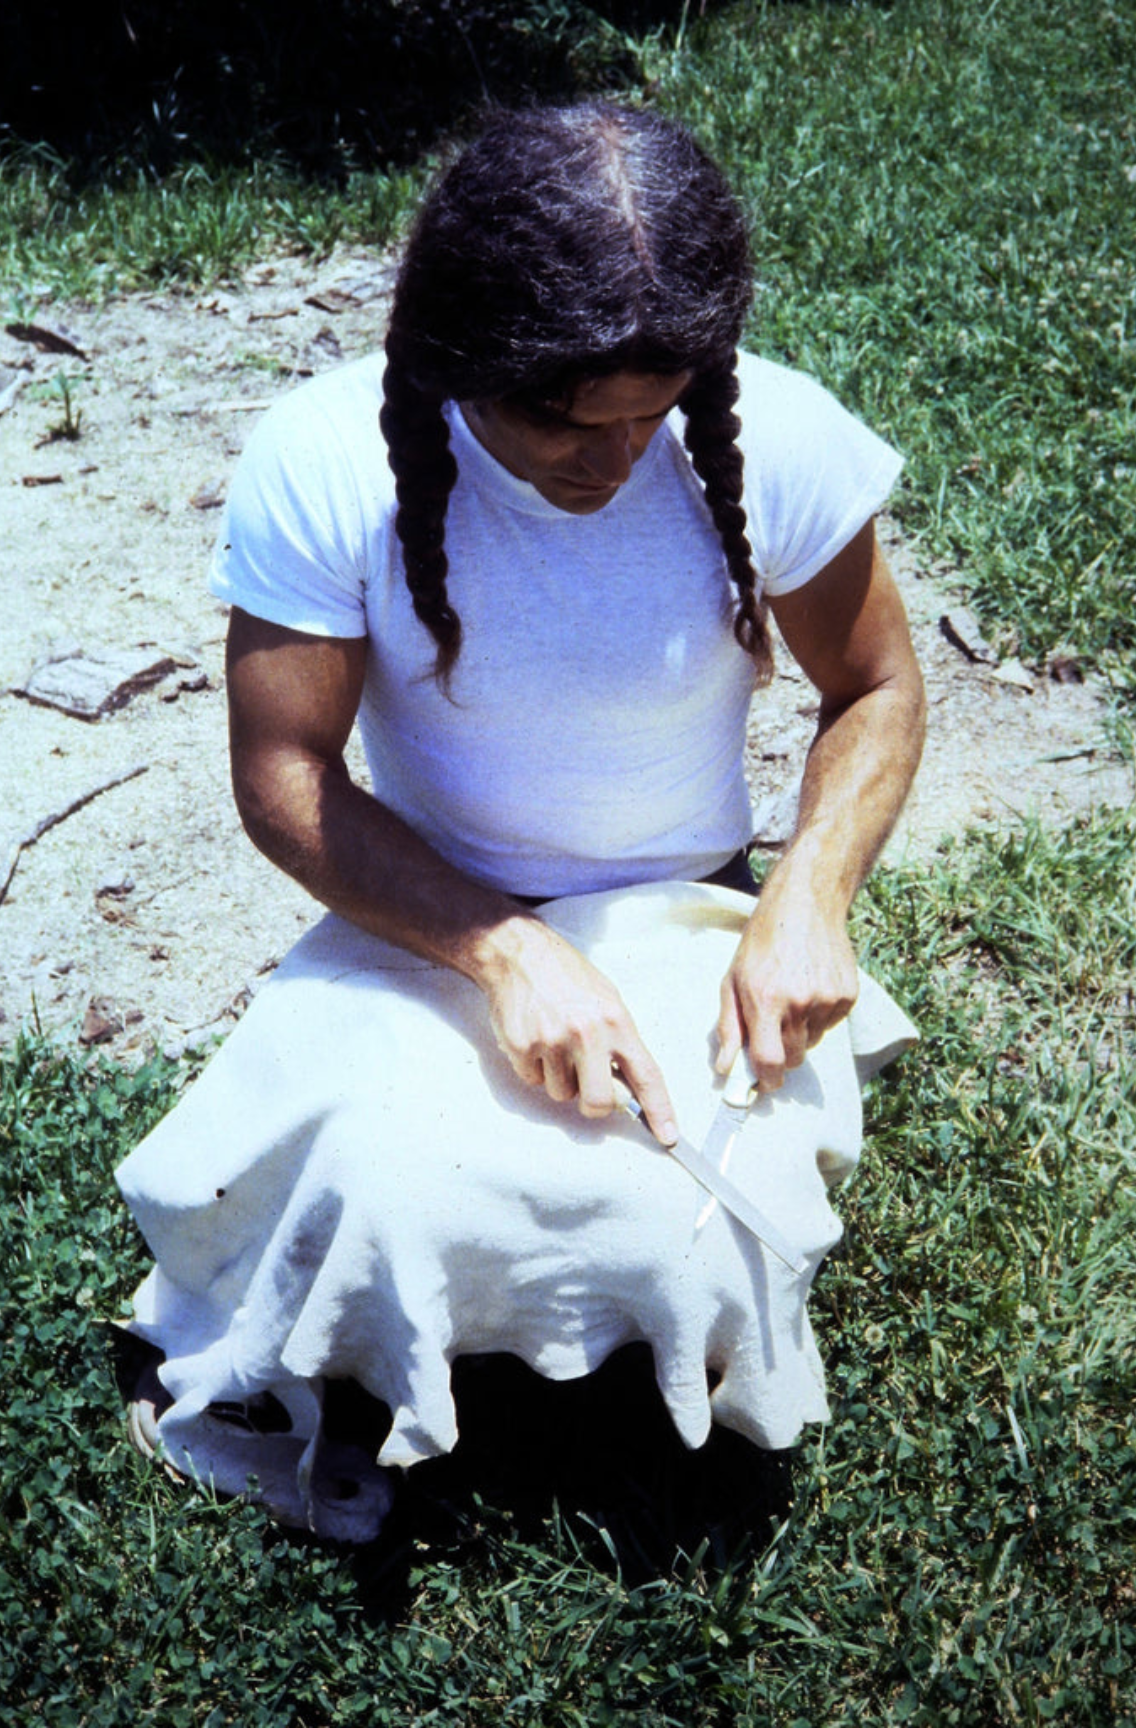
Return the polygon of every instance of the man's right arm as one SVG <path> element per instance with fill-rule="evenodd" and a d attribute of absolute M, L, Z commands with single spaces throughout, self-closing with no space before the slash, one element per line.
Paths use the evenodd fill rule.
<path fill-rule="evenodd" d="M 351 781 L 343 755 L 362 692 L 367 653 L 365 638 L 317 638 L 232 610 L 226 656 L 234 794 L 245 829 L 258 848 L 329 908 L 368 932 L 469 977 L 485 994 L 497 1042 L 522 1081 L 543 1087 L 558 1102 L 576 1098 L 585 1116 L 606 1116 L 614 1106 L 613 1064 L 636 1094 L 657 1136 L 667 1144 L 675 1140 L 674 1113 L 660 1073 L 614 987 L 588 960 L 515 899 L 465 878 L 393 812 Z"/>

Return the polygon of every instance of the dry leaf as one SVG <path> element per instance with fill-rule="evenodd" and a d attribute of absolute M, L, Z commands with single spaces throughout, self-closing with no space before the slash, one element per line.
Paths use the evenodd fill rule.
<path fill-rule="evenodd" d="M 41 352 L 70 355 L 86 362 L 88 358 L 87 354 L 68 338 L 62 334 L 37 325 L 20 323 L 11 323 L 5 327 L 8 334 L 19 340 L 30 342 Z"/>
<path fill-rule="evenodd" d="M 357 296 L 350 292 L 333 288 L 306 297 L 305 304 L 334 315 L 362 305 Z"/>
<path fill-rule="evenodd" d="M 1053 681 L 1064 685 L 1084 683 L 1084 671 L 1079 661 L 1074 656 L 1057 654 L 1051 657 L 1047 664 L 1048 675 Z"/>

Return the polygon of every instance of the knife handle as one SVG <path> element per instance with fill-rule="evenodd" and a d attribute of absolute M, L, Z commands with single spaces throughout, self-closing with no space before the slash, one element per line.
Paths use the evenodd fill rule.
<path fill-rule="evenodd" d="M 732 1108 L 749 1109 L 759 1096 L 757 1085 L 752 1076 L 747 1053 L 743 1046 L 738 1053 L 724 1081 L 721 1100 Z"/>
<path fill-rule="evenodd" d="M 630 1115 L 646 1129 L 647 1123 L 642 1107 L 635 1095 L 617 1070 L 613 1069 L 613 1086 L 616 1108 Z"/>

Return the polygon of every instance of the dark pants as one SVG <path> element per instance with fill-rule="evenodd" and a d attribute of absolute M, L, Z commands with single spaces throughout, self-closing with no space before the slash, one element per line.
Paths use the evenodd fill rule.
<path fill-rule="evenodd" d="M 701 880 L 709 884 L 722 886 L 742 892 L 753 897 L 757 896 L 758 890 L 749 866 L 747 853 L 744 849 L 739 851 L 715 872 Z M 514 898 L 531 907 L 538 907 L 548 902 L 548 897 L 531 897 L 516 894 Z"/>
<path fill-rule="evenodd" d="M 717 885 L 740 891 L 753 897 L 757 897 L 758 889 L 751 871 L 747 851 L 740 850 L 717 871 L 702 880 L 710 884 Z"/>

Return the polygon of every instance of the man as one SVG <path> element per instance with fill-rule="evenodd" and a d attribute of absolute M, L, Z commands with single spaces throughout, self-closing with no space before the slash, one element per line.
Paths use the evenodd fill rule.
<path fill-rule="evenodd" d="M 235 794 L 253 841 L 327 905 L 362 928 L 467 975 L 484 991 L 496 1036 L 518 1076 L 592 1117 L 610 1113 L 621 1074 L 663 1143 L 677 1135 L 667 1084 L 612 986 L 520 901 L 671 875 L 712 875 L 748 838 L 740 773 L 745 698 L 770 661 L 758 577 L 785 642 L 822 695 L 794 841 L 767 883 L 720 992 L 717 1068 L 727 1071 L 743 1045 L 760 1088 L 772 1090 L 855 1000 L 856 972 L 845 923 L 851 899 L 891 828 L 919 760 L 923 695 L 901 605 L 876 543 L 871 519 L 899 463 L 814 388 L 768 366 L 743 388 L 743 454 L 734 440 L 735 359 L 751 285 L 741 218 L 717 172 L 683 132 L 647 115 L 590 107 L 500 120 L 451 169 L 424 209 L 401 270 L 388 337 L 383 422 L 398 500 L 390 499 L 377 440 L 362 444 L 373 371 L 294 406 L 254 447 L 235 492 L 214 588 L 234 603 L 228 664 Z M 341 753 L 360 704 L 375 796 L 349 782 Z M 671 810 L 669 768 L 696 728 L 703 735 Z M 615 823 L 601 810 L 589 858 L 572 808 L 622 807 Z M 593 705 L 596 723 L 561 744 L 542 716 L 561 726 Z M 625 809 L 654 796 L 662 808 L 638 822 Z M 733 625 L 721 615 L 727 572 L 736 592 Z M 649 455 L 652 485 L 623 498 Z M 710 692 L 702 708 L 690 696 L 699 669 Z M 697 671 L 689 643 L 712 626 Z M 512 499 L 493 496 L 503 477 L 522 486 Z M 646 733 L 632 719 L 646 703 L 656 722 Z M 455 801 L 468 816 L 468 831 L 445 815 Z M 755 572 L 746 526 L 766 556 Z M 683 677 L 668 672 L 667 654 L 684 656 Z M 690 462 L 675 451 L 682 416 Z M 630 728 L 642 758 L 620 746 Z M 563 760 L 576 743 L 588 761 Z M 505 607 L 489 602 L 509 582 Z"/>
<path fill-rule="evenodd" d="M 697 1448 L 715 1420 L 775 1449 L 828 1410 L 805 1306 L 811 1274 L 840 1232 L 826 1193 L 859 1153 L 859 1093 L 849 1038 L 828 1039 L 741 1149 L 793 1239 L 790 1255 L 706 1205 L 682 1167 L 610 1115 L 625 1084 L 663 1146 L 679 1138 L 675 1094 L 689 1117 L 718 1107 L 705 1038 L 721 1075 L 741 1056 L 771 1094 L 853 1006 L 859 981 L 845 923 L 851 900 L 898 813 L 920 751 L 923 694 L 901 606 L 874 539 L 873 517 L 897 476 L 900 458 L 807 378 L 737 352 L 752 288 L 743 219 L 720 173 L 683 130 L 648 114 L 591 106 L 500 117 L 440 178 L 411 235 L 395 293 L 382 366 L 364 359 L 288 395 L 260 424 L 237 470 L 213 574 L 214 591 L 232 604 L 228 665 L 234 788 L 253 840 L 335 913 L 308 932 L 188 1096 L 117 1172 L 158 1263 L 135 1298 L 135 1328 L 164 1355 L 161 1381 L 132 1405 L 136 1442 L 236 1493 L 254 1473 L 279 1516 L 355 1540 L 373 1535 L 392 1496 L 390 1471 L 452 1448 L 456 1434 L 449 1369 L 456 1356 L 510 1352 L 557 1379 L 587 1373 L 628 1339 L 647 1341 L 676 1432 Z M 772 663 L 766 611 L 822 696 L 795 836 L 754 906 L 696 883 L 746 887 L 750 811 L 742 761 L 750 696 Z M 328 1454 L 324 1388 L 354 1380 L 390 1413 L 381 1451 Z M 373 785 L 352 782 L 342 752 L 357 718 Z M 668 1074 L 640 1034 L 649 1016 Z"/>

